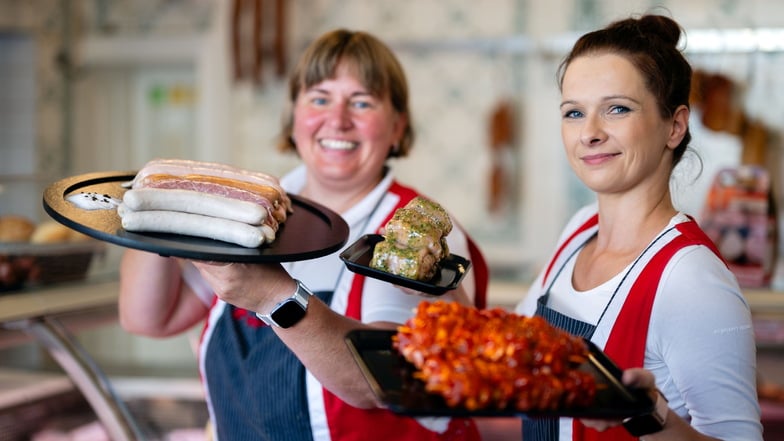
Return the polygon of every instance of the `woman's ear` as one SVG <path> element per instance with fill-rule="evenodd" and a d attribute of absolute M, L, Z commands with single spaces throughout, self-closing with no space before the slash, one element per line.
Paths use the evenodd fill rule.
<path fill-rule="evenodd" d="M 680 105 L 674 112 L 671 130 L 667 145 L 669 148 L 674 149 L 680 144 L 687 131 L 688 127 L 690 112 L 689 108 L 685 105 Z"/>
<path fill-rule="evenodd" d="M 398 113 L 395 120 L 394 132 L 396 141 L 399 144 L 402 138 L 408 123 L 408 118 L 406 114 L 402 113 Z"/>

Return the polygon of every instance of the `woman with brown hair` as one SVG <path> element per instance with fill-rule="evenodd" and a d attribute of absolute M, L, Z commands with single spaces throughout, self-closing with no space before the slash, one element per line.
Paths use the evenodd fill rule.
<path fill-rule="evenodd" d="M 755 344 L 749 308 L 734 278 L 713 244 L 691 217 L 674 208 L 669 187 L 672 171 L 689 145 L 689 102 L 691 67 L 677 47 L 682 33 L 676 21 L 662 15 L 648 15 L 618 21 L 580 37 L 559 68 L 561 131 L 567 159 L 578 178 L 596 194 L 596 202 L 580 210 L 567 225 L 550 260 L 516 310 L 525 315 L 539 314 L 555 325 L 595 342 L 624 370 L 626 384 L 649 388 L 656 405 L 653 413 L 623 421 L 523 420 L 524 441 L 563 440 L 624 440 L 642 436 L 646 440 L 761 440 L 760 412 L 755 389 Z"/>
<path fill-rule="evenodd" d="M 422 297 L 408 293 L 394 285 L 348 272 L 336 253 L 321 258 L 282 264 L 212 264 L 201 262 L 183 262 L 129 249 L 122 262 L 120 309 L 122 325 L 130 331 L 162 337 L 181 332 L 206 319 L 199 356 L 215 438 L 228 441 L 391 440 L 471 440 L 479 437 L 472 421 L 446 418 L 418 419 L 400 416 L 378 408 L 374 396 L 343 340 L 347 332 L 356 328 L 393 329 L 410 317 Z M 349 245 L 365 234 L 377 233 L 395 211 L 419 194 L 396 180 L 387 165 L 388 159 L 407 156 L 414 140 L 408 104 L 408 87 L 403 70 L 390 48 L 368 33 L 337 30 L 319 37 L 305 51 L 290 78 L 291 115 L 285 121 L 280 145 L 298 154 L 303 164 L 281 179 L 284 190 L 317 202 L 340 214 L 350 226 Z M 472 268 L 459 288 L 445 296 L 482 305 L 488 280 L 484 260 L 466 233 L 456 224 L 447 238 L 449 249 L 457 255 L 471 256 Z"/>

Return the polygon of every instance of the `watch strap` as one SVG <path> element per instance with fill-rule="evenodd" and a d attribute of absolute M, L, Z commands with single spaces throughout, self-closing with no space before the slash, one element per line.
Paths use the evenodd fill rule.
<path fill-rule="evenodd" d="M 289 297 L 278 303 L 269 314 L 256 313 L 256 316 L 266 324 L 270 326 L 274 326 L 282 328 L 287 328 L 292 326 L 304 317 L 310 298 L 313 294 L 300 280 L 294 279 L 296 286 L 295 292 Z M 281 313 L 289 308 L 296 308 L 297 313 L 294 315 Z M 280 316 L 280 318 L 275 317 Z"/>

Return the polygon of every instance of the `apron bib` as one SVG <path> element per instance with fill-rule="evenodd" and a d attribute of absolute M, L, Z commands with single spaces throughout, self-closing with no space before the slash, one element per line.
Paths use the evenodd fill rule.
<path fill-rule="evenodd" d="M 550 289 L 568 261 L 595 235 L 598 228 L 598 216 L 593 216 L 560 246 L 547 269 L 546 280 L 553 269 L 557 269 L 544 293 L 537 301 L 536 315 L 540 315 L 553 325 L 575 335 L 590 339 L 615 300 L 620 302 L 620 311 L 615 319 L 603 350 L 623 369 L 643 366 L 645 346 L 652 307 L 661 276 L 671 257 L 678 251 L 686 246 L 705 245 L 720 257 L 714 245 L 702 231 L 693 219 L 672 226 L 656 237 L 631 265 L 620 282 L 595 325 L 580 321 L 550 309 L 547 305 Z M 523 420 L 523 439 L 538 441 L 559 441 L 560 419 L 528 419 Z M 572 421 L 572 440 L 608 440 L 623 441 L 636 439 L 619 426 L 600 433 L 584 426 L 577 420 Z M 630 286 L 627 291 L 622 291 L 622 287 L 628 279 Z M 561 255 L 564 250 L 570 251 L 565 255 Z M 634 269 L 640 263 L 642 267 Z"/>
<path fill-rule="evenodd" d="M 227 304 L 225 310 L 215 326 L 204 363 L 215 416 L 218 439 L 223 441 L 313 441 L 308 409 L 304 366 L 280 339 L 269 326 L 264 325 L 253 313 Z M 313 294 L 328 303 L 332 297 L 332 292 L 318 292 Z"/>

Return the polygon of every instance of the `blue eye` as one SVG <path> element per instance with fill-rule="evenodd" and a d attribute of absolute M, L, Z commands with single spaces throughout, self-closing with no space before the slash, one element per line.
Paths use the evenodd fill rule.
<path fill-rule="evenodd" d="M 319 97 L 315 97 L 311 99 L 311 103 L 315 105 L 323 105 L 327 103 L 327 102 L 326 98 Z"/>
<path fill-rule="evenodd" d="M 609 111 L 609 113 L 614 114 L 618 114 L 627 113 L 631 110 L 628 107 L 620 105 L 615 105 L 617 106 L 612 106 Z"/>
<path fill-rule="evenodd" d="M 574 119 L 579 118 L 583 116 L 583 113 L 577 110 L 569 110 L 565 112 L 564 111 L 563 118 L 570 119 Z"/>
<path fill-rule="evenodd" d="M 360 109 L 366 109 L 371 107 L 371 103 L 370 103 L 366 101 L 354 101 L 352 104 L 353 107 Z"/>

